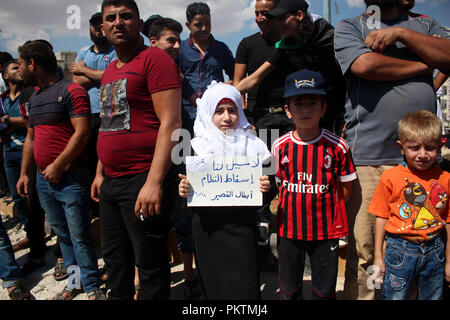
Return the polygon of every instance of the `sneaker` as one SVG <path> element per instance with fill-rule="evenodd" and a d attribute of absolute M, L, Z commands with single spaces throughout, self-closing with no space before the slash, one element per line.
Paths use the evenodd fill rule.
<path fill-rule="evenodd" d="M 348 242 L 348 236 L 343 237 L 339 238 L 339 248 L 343 248 L 347 246 Z"/>
<path fill-rule="evenodd" d="M 269 224 L 267 223 L 259 223 L 258 230 L 258 239 L 257 244 L 261 246 L 264 246 L 268 244 L 269 236 L 270 235 L 269 230 Z"/>

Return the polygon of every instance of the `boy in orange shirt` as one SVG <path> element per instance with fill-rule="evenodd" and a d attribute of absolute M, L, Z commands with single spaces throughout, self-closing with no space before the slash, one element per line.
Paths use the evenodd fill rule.
<path fill-rule="evenodd" d="M 383 173 L 369 207 L 368 211 L 376 216 L 374 265 L 379 267 L 383 281 L 382 298 L 389 300 L 405 299 L 411 284 L 417 279 L 418 300 L 435 300 L 442 299 L 444 278 L 450 281 L 450 240 L 448 236 L 450 229 L 450 221 L 448 199 L 448 192 L 450 188 L 450 174 L 437 167 L 436 161 L 442 146 L 442 123 L 435 115 L 427 111 L 423 110 L 408 113 L 398 124 L 398 139 L 397 143 L 404 158 L 405 162 Z M 386 241 L 385 257 L 383 262 L 383 242 Z M 446 246 L 443 241 L 445 231 L 447 235 Z"/>

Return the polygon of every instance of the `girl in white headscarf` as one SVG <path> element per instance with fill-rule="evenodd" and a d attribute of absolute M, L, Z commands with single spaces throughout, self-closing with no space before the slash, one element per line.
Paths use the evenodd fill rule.
<path fill-rule="evenodd" d="M 201 99 L 197 99 L 197 115 L 194 125 L 194 130 L 195 138 L 190 142 L 197 155 L 235 156 L 256 155 L 260 155 L 264 160 L 271 155 L 265 143 L 253 134 L 251 132 L 251 126 L 244 115 L 240 93 L 233 86 L 226 84 L 213 81 L 203 95 Z M 232 105 L 236 113 L 231 115 L 226 119 L 217 119 L 222 116 L 228 116 L 227 111 L 218 107 L 222 104 Z M 213 122 L 223 120 L 223 124 Z M 220 113 L 224 110 L 225 114 Z M 227 122 L 231 125 L 226 126 Z"/>
<path fill-rule="evenodd" d="M 201 207 L 193 208 L 192 232 L 193 236 L 195 260 L 205 299 L 249 300 L 260 299 L 259 277 L 258 273 L 256 251 L 256 214 L 258 207 Z M 264 142 L 251 133 L 251 127 L 246 118 L 243 111 L 240 93 L 232 85 L 213 82 L 204 93 L 201 99 L 197 99 L 197 115 L 194 125 L 195 138 L 190 142 L 197 155 L 234 156 L 259 155 L 264 160 L 270 157 L 270 153 Z M 185 176 L 180 174 L 179 195 L 185 199 L 189 195 L 190 185 Z M 262 176 L 260 180 L 260 190 L 267 193 L 271 187 L 268 176 Z"/>

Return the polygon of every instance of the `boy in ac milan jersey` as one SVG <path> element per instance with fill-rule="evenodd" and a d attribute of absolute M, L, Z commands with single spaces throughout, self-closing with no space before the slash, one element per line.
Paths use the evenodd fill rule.
<path fill-rule="evenodd" d="M 291 300 L 302 299 L 303 276 L 305 261 L 305 253 L 309 254 L 312 274 L 312 295 L 314 299 L 335 299 L 335 291 L 338 269 L 338 238 L 348 235 L 348 230 L 345 203 L 351 192 L 352 183 L 357 177 L 349 147 L 343 139 L 320 127 L 319 122 L 326 112 L 324 81 L 320 73 L 302 70 L 288 76 L 285 81 L 284 96 L 286 100 L 285 111 L 288 117 L 293 120 L 296 129 L 279 138 L 272 147 L 272 155 L 276 158 L 277 166 L 276 180 L 281 183 L 277 216 L 279 241 L 278 242 L 280 290 L 281 300 Z"/>

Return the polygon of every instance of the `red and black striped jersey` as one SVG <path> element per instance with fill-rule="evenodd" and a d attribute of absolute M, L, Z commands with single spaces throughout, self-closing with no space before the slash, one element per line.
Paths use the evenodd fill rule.
<path fill-rule="evenodd" d="M 296 138 L 293 131 L 286 134 L 274 142 L 272 149 L 272 154 L 277 162 L 276 181 L 281 182 L 277 220 L 279 236 L 291 239 L 305 240 L 309 241 L 316 240 L 322 240 L 339 238 L 348 234 L 347 218 L 341 182 L 351 181 L 357 178 L 356 172 L 350 150 L 345 140 L 322 128 L 321 134 L 316 138 L 310 141 L 303 141 Z"/>

